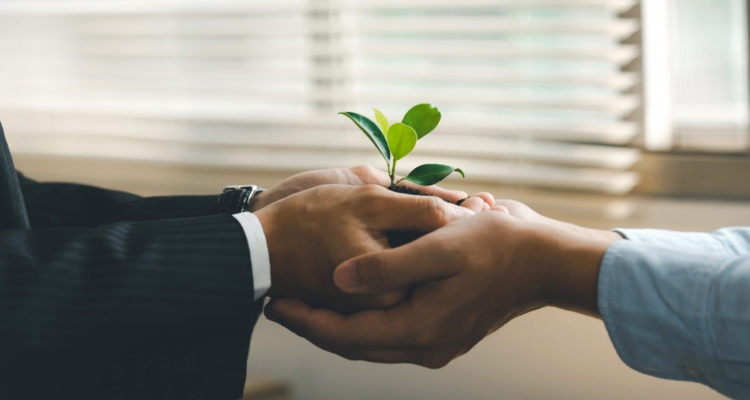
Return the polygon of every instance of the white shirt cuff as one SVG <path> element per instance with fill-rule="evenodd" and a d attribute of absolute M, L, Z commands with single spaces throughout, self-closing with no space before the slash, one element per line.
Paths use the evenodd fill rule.
<path fill-rule="evenodd" d="M 253 214 L 248 212 L 232 215 L 240 224 L 246 236 L 250 254 L 254 286 L 254 300 L 256 301 L 265 295 L 271 286 L 271 270 L 269 253 L 265 235 L 261 224 L 257 217 Z"/>

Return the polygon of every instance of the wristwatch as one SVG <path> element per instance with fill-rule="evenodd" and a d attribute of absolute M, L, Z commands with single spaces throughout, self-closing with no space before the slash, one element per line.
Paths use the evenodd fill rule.
<path fill-rule="evenodd" d="M 248 211 L 251 208 L 252 202 L 257 195 L 267 190 L 256 185 L 242 185 L 238 186 L 229 186 L 225 188 L 220 196 L 219 195 L 218 206 L 219 212 L 224 213 L 236 214 Z"/>

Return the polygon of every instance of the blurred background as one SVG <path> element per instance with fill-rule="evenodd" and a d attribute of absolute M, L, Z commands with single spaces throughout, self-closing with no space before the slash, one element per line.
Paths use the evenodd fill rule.
<path fill-rule="evenodd" d="M 302 170 L 370 164 L 382 168 L 382 160 L 363 136 L 339 111 L 353 111 L 372 116 L 374 106 L 396 121 L 413 104 L 431 102 L 443 112 L 442 124 L 401 166 L 401 174 L 427 160 L 462 167 L 468 178 L 448 180 L 445 186 L 520 200 L 552 217 L 595 228 L 642 227 L 705 231 L 731 225 L 750 225 L 748 9 L 746 0 L 119 0 L 0 0 L 0 118 L 19 169 L 35 179 L 83 182 L 147 195 L 217 193 L 228 184 L 253 183 L 268 186 Z M 253 338 L 247 399 L 712 399 L 720 396 L 695 384 L 661 381 L 630 370 L 619 360 L 600 321 L 556 310 L 541 310 L 513 322 L 441 371 L 350 362 L 325 353 L 264 319 Z"/>

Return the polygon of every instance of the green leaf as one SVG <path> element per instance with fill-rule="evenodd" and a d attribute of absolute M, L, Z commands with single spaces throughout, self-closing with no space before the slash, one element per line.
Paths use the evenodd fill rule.
<path fill-rule="evenodd" d="M 407 112 L 402 121 L 403 123 L 412 127 L 417 133 L 419 139 L 421 139 L 436 128 L 441 120 L 441 113 L 436 107 L 430 104 L 421 104 L 413 107 Z"/>
<path fill-rule="evenodd" d="M 410 126 L 400 123 L 396 123 L 391 126 L 388 132 L 387 141 L 394 160 L 400 160 L 410 153 L 415 147 L 418 139 L 416 131 Z"/>
<path fill-rule="evenodd" d="M 339 114 L 346 116 L 356 124 L 360 129 L 371 141 L 376 147 L 389 165 L 391 161 L 391 156 L 386 137 L 378 126 L 371 120 L 363 115 L 351 112 L 340 112 Z"/>
<path fill-rule="evenodd" d="M 408 176 L 405 177 L 401 180 L 405 180 L 413 182 L 423 186 L 431 186 L 441 181 L 454 172 L 459 172 L 465 179 L 465 174 L 461 169 L 439 164 L 426 164 L 418 167 L 411 171 Z"/>
<path fill-rule="evenodd" d="M 386 133 L 389 132 L 390 125 L 388 120 L 386 116 L 379 110 L 377 109 L 373 109 L 375 113 L 376 120 L 382 131 L 382 132 Z"/>

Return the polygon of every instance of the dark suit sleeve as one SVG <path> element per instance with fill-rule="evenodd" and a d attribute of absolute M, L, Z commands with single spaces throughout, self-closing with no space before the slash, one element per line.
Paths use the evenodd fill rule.
<path fill-rule="evenodd" d="M 205 216 L 217 213 L 218 195 L 206 196 L 181 196 L 149 197 L 145 198 L 132 194 L 85 185 L 64 183 L 39 183 L 25 177 L 19 173 L 19 180 L 32 228 L 94 227 L 116 222 L 131 221 L 143 221 Z"/>
<path fill-rule="evenodd" d="M 173 398 L 187 398 L 196 391 L 211 399 L 235 399 L 241 397 L 251 332 L 258 315 L 259 304 L 253 302 L 253 279 L 246 239 L 241 227 L 229 214 L 204 217 L 144 222 L 123 222 L 95 228 L 10 230 L 0 233 L 0 398 L 43 398 L 45 387 L 76 395 L 77 399 L 102 399 L 101 391 L 124 391 L 136 397 L 138 390 L 148 391 L 171 390 Z"/>

